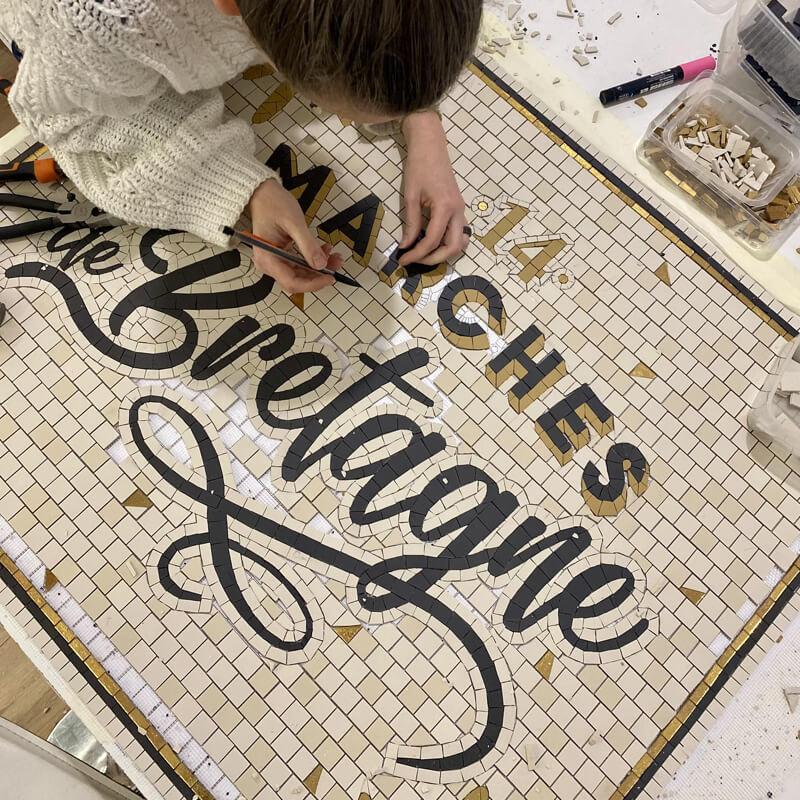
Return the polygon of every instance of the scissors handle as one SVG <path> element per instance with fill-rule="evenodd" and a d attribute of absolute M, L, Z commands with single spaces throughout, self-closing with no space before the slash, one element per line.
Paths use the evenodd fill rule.
<path fill-rule="evenodd" d="M 19 161 L 0 165 L 0 183 L 15 181 L 36 181 L 42 183 L 51 183 L 59 180 L 61 176 L 55 161 L 51 159 L 40 159 L 32 161 Z"/>
<path fill-rule="evenodd" d="M 23 223 L 0 227 L 0 241 L 4 241 L 37 233 L 52 230 L 64 224 L 63 221 L 55 217 L 45 219 L 35 220 Z"/>
<path fill-rule="evenodd" d="M 0 206 L 12 207 L 51 212 L 52 213 L 63 213 L 63 207 L 59 204 L 47 199 L 15 194 L 10 194 L 2 193 L 0 196 Z"/>

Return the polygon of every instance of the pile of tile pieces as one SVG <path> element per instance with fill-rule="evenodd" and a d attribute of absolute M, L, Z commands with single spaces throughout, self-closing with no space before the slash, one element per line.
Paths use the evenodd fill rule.
<path fill-rule="evenodd" d="M 753 142 L 749 134 L 738 125 L 727 126 L 710 117 L 699 116 L 686 122 L 678 132 L 678 146 L 686 156 L 715 175 L 725 184 L 737 190 L 751 200 L 756 200 L 765 183 L 776 169 L 775 161 Z"/>
<path fill-rule="evenodd" d="M 527 35 L 532 39 L 538 38 L 541 34 L 540 30 L 529 30 L 527 23 L 520 14 L 522 6 L 521 2 L 510 2 L 506 9 L 509 22 L 513 23 L 513 27 L 506 36 L 498 36 L 481 43 L 481 48 L 486 54 L 505 56 L 508 48 L 515 41 L 519 50 L 523 51 L 523 41 Z M 585 55 L 596 55 L 599 51 L 596 41 L 597 37 L 592 33 L 585 32 L 581 30 L 577 36 L 582 44 L 577 45 L 573 50 L 573 58 L 580 66 L 588 66 L 591 62 Z M 574 0 L 565 0 L 567 9 L 557 11 L 555 16 L 566 19 L 577 20 L 579 27 L 583 29 L 585 22 L 585 13 L 575 9 Z M 616 12 L 607 22 L 612 25 L 622 16 L 621 12 Z M 531 22 L 537 20 L 539 16 L 537 12 L 532 12 L 527 15 Z M 552 35 L 548 33 L 545 38 L 550 41 Z"/>

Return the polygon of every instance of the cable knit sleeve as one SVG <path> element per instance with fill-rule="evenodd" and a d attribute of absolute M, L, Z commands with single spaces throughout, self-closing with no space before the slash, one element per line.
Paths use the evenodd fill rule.
<path fill-rule="evenodd" d="M 86 69 L 79 56 L 74 67 L 54 56 L 44 43 L 27 48 L 9 99 L 18 118 L 49 147 L 62 169 L 94 204 L 131 223 L 154 228 L 175 228 L 189 231 L 218 246 L 229 246 L 222 227 L 234 225 L 257 186 L 277 174 L 255 158 L 256 138 L 246 121 L 226 117 L 221 91 L 213 88 L 179 93 L 159 71 L 117 50 L 114 77 Z"/>

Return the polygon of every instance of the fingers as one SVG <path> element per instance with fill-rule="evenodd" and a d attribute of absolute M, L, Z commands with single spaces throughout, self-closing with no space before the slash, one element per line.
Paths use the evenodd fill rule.
<path fill-rule="evenodd" d="M 401 249 L 405 249 L 409 247 L 416 241 L 422 230 L 423 220 L 423 216 L 421 199 L 417 195 L 406 196 L 406 222 L 404 230 L 404 234 L 399 245 Z"/>
<path fill-rule="evenodd" d="M 441 209 L 434 208 L 425 237 L 419 244 L 401 258 L 400 262 L 401 266 L 413 263 L 433 266 L 460 253 L 467 245 L 468 239 L 463 232 L 465 221 L 463 206 L 446 206 Z"/>
<path fill-rule="evenodd" d="M 465 216 L 462 214 L 452 218 L 448 226 L 442 245 L 424 260 L 418 263 L 431 266 L 434 266 L 457 256 L 464 252 L 469 245 L 470 237 L 464 233 L 465 223 Z"/>
<path fill-rule="evenodd" d="M 312 270 L 298 266 L 262 251 L 255 254 L 254 264 L 258 270 L 274 278 L 283 290 L 291 294 L 316 292 L 334 283 L 334 277 L 318 273 Z"/>
<path fill-rule="evenodd" d="M 340 271 L 343 265 L 343 259 L 341 255 L 337 253 L 332 253 L 332 245 L 325 243 L 322 248 L 328 260 L 327 263 L 327 268 L 335 272 Z"/>
<path fill-rule="evenodd" d="M 288 220 L 285 227 L 286 233 L 290 236 L 299 252 L 310 266 L 316 269 L 323 269 L 328 267 L 328 255 L 309 229 L 298 205 L 298 216 Z"/>

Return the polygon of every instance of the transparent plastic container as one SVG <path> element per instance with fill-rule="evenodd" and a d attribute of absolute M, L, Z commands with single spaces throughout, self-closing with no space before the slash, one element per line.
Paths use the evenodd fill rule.
<path fill-rule="evenodd" d="M 785 220 L 766 208 L 772 200 L 786 201 L 788 187 L 800 189 L 800 163 L 797 159 L 800 124 L 800 39 L 793 35 L 800 32 L 799 0 L 782 0 L 794 4 L 791 9 L 761 0 L 739 0 L 721 38 L 717 70 L 700 77 L 686 88 L 650 126 L 637 151 L 638 156 L 664 184 L 682 191 L 697 208 L 727 230 L 756 256 L 763 259 L 769 258 L 800 223 L 800 203 L 790 203 L 794 210 Z M 703 169 L 678 148 L 675 132 L 697 102 L 706 102 L 717 117 L 741 126 L 780 167 L 753 200 L 734 192 L 711 172 Z M 796 16 L 799 22 L 796 29 L 793 21 Z"/>
<path fill-rule="evenodd" d="M 753 62 L 759 67 L 790 96 L 800 99 L 800 73 L 797 68 L 798 64 L 798 50 L 800 46 L 796 32 L 800 32 L 800 28 L 794 28 L 793 18 L 798 17 L 796 9 L 790 13 L 787 9 L 782 17 L 777 14 L 770 7 L 778 11 L 778 7 L 787 8 L 782 4 L 755 2 L 748 11 L 747 4 L 742 4 L 737 15 L 735 26 L 738 41 L 742 49 L 747 55 L 744 60 L 753 68 Z"/>
<path fill-rule="evenodd" d="M 800 171 L 800 142 L 774 123 L 772 119 L 755 106 L 710 77 L 698 79 L 687 91 L 683 99 L 683 107 L 664 127 L 663 141 L 672 150 L 674 158 L 687 170 L 703 180 L 709 181 L 732 199 L 752 208 L 765 207 Z M 679 148 L 679 132 L 688 121 L 707 116 L 713 116 L 728 128 L 738 125 L 747 132 L 754 146 L 760 146 L 765 154 L 775 162 L 776 169 L 754 198 L 749 197 L 738 188 L 725 182 L 702 164 L 694 161 Z"/>
<path fill-rule="evenodd" d="M 800 370 L 800 336 L 787 343 L 779 356 L 775 359 L 766 382 L 748 416 L 748 423 L 751 430 L 789 449 L 796 457 L 800 457 L 800 409 L 791 404 L 790 399 L 780 393 L 781 378 L 790 368 L 794 371 Z"/>
<path fill-rule="evenodd" d="M 711 13 L 720 14 L 727 12 L 735 5 L 736 0 L 695 0 L 698 4 Z"/>

